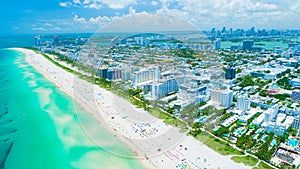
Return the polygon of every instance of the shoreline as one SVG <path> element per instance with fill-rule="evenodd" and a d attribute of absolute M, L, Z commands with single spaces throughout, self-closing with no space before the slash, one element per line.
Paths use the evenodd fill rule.
<path fill-rule="evenodd" d="M 102 127 L 107 131 L 111 133 L 117 139 L 124 144 L 130 148 L 130 149 L 134 154 L 136 156 L 138 155 L 140 150 L 136 148 L 136 147 L 133 142 L 123 137 L 112 128 L 109 126 L 105 125 L 105 121 L 102 116 L 100 116 L 90 108 L 88 104 L 83 104 L 80 100 L 76 100 L 74 97 L 73 93 L 65 89 L 63 85 L 58 82 L 60 81 L 56 81 L 52 78 L 40 67 L 39 67 L 31 60 L 29 55 L 31 55 L 30 52 L 34 52 L 34 55 L 40 55 L 31 50 L 26 49 L 22 48 L 10 48 L 10 49 L 23 53 L 25 56 L 25 60 L 28 64 L 32 66 L 48 80 L 55 84 L 61 92 L 65 93 L 67 95 L 76 101 L 76 103 L 80 105 L 87 113 L 101 123 L 101 127 Z M 155 169 L 158 168 L 154 166 L 150 161 L 143 158 L 135 158 L 138 159 L 146 168 L 151 169 Z M 63 69 L 59 68 L 60 69 L 74 78 L 75 78 L 82 81 L 84 80 L 80 79 L 71 73 L 67 72 Z M 117 156 L 124 158 L 130 158 L 130 156 L 128 157 L 116 154 L 109 151 L 107 151 L 104 147 L 104 150 Z M 87 136 L 92 142 L 98 146 L 102 147 L 102 146 L 95 142 L 88 133 Z M 44 55 L 39 58 L 44 60 L 50 64 L 52 64 L 51 62 L 44 58 Z M 81 126 L 83 125 L 79 118 L 77 113 L 77 117 L 79 122 Z M 82 131 L 83 129 L 85 133 L 87 133 L 86 129 L 82 127 Z M 56 67 L 58 66 L 53 65 Z"/>
<path fill-rule="evenodd" d="M 46 78 L 53 83 L 63 92 L 72 98 L 94 118 L 100 122 L 102 127 L 112 134 L 120 141 L 129 147 L 137 157 L 146 168 L 174 168 L 178 163 L 184 159 L 188 166 L 195 168 L 199 168 L 197 163 L 203 167 L 203 165 L 212 168 L 251 168 L 242 164 L 233 162 L 228 156 L 223 156 L 210 149 L 199 141 L 189 136 L 186 136 L 180 133 L 177 128 L 164 124 L 164 122 L 143 111 L 136 108 L 127 101 L 93 84 L 91 84 L 64 70 L 56 66 L 50 61 L 40 54 L 38 54 L 31 50 L 20 48 L 9 48 L 24 53 L 26 62 L 33 67 Z M 89 138 L 96 144 L 95 140 L 88 135 Z M 200 161 L 200 157 L 204 156 L 204 160 Z M 156 151 L 152 149 L 159 147 Z M 138 130 L 142 128 L 142 133 Z M 205 162 L 210 160 L 210 164 Z M 90 131 L 84 131 L 88 133 Z"/>

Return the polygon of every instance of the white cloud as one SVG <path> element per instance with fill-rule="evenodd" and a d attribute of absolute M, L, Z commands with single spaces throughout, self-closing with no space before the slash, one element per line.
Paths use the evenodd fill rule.
<path fill-rule="evenodd" d="M 90 4 L 90 0 L 84 0 L 83 3 L 84 4 Z"/>
<path fill-rule="evenodd" d="M 102 6 L 101 4 L 94 3 L 90 3 L 92 4 L 84 5 L 84 8 L 99 9 L 103 7 Z"/>
<path fill-rule="evenodd" d="M 137 0 L 84 0 L 83 2 L 79 0 L 74 0 L 72 1 L 68 1 L 59 3 L 60 6 L 64 7 L 68 7 L 70 6 L 87 8 L 98 9 L 102 8 L 105 5 L 110 8 L 113 9 L 122 9 L 130 5 L 132 5 L 137 4 Z"/>
<path fill-rule="evenodd" d="M 122 17 L 129 15 L 139 15 L 138 11 L 143 11 L 144 9 L 138 7 L 147 5 L 158 6 L 162 7 L 158 10 L 153 12 L 157 14 L 164 14 L 172 16 L 179 19 L 184 20 L 194 25 L 200 30 L 207 29 L 214 27 L 221 28 L 219 27 L 248 28 L 254 26 L 258 28 L 285 28 L 290 27 L 299 28 L 298 18 L 300 17 L 300 0 L 287 1 L 283 0 L 221 0 L 171 0 L 149 0 L 148 2 L 136 0 L 64 0 L 67 2 L 61 2 L 60 6 L 68 7 L 72 6 L 77 7 L 93 9 L 111 8 L 111 12 L 115 16 L 102 16 L 104 15 L 89 18 L 80 16 L 74 14 L 73 21 L 69 23 L 70 27 L 75 27 L 79 25 L 83 28 L 93 30 L 95 30 Z M 128 9 L 128 13 L 124 10 L 120 10 L 118 9 Z M 145 19 L 147 19 L 147 15 L 144 15 Z"/>
<path fill-rule="evenodd" d="M 76 4 L 80 4 L 81 3 L 80 0 L 73 0 L 73 3 Z"/>
<path fill-rule="evenodd" d="M 41 27 L 34 27 L 36 28 L 32 28 L 32 30 L 37 31 L 47 31 L 48 29 Z"/>
<path fill-rule="evenodd" d="M 249 26 L 249 25 L 267 28 L 278 27 L 283 27 L 290 23 L 298 28 L 296 21 L 292 21 L 288 22 L 289 16 L 295 16 L 292 18 L 298 18 L 295 15 L 299 17 L 299 12 L 293 11 L 294 6 L 300 3 L 300 0 L 291 1 L 277 0 L 278 1 L 270 0 L 222 0 L 224 1 L 216 0 L 211 0 L 207 1 L 201 0 L 159 0 L 164 6 L 157 12 L 164 13 L 184 19 L 187 19 L 191 22 L 196 24 L 201 29 L 207 29 L 213 27 L 221 27 L 225 26 L 230 27 L 240 27 L 244 28 Z"/>
<path fill-rule="evenodd" d="M 49 27 L 53 27 L 53 24 L 49 23 L 45 23 L 45 26 Z"/>
<path fill-rule="evenodd" d="M 86 19 L 82 17 L 80 17 L 82 18 L 78 17 L 78 15 L 76 15 L 73 17 L 73 21 L 77 23 L 86 23 Z"/>
<path fill-rule="evenodd" d="M 63 29 L 60 27 L 53 27 L 52 30 L 57 31 L 61 31 Z"/>
<path fill-rule="evenodd" d="M 67 2 L 61 2 L 58 4 L 62 7 L 68 7 L 72 6 L 72 3 L 70 2 L 65 1 Z"/>
<path fill-rule="evenodd" d="M 106 16 L 101 16 L 86 18 L 77 16 L 79 15 L 74 15 L 73 19 L 74 25 L 71 25 L 74 30 L 78 30 L 82 31 L 83 30 L 92 32 L 95 31 L 99 30 L 108 24 L 114 21 L 119 19 L 121 17 L 117 16 L 110 17 Z"/>
<path fill-rule="evenodd" d="M 197 29 L 192 25 L 182 20 L 162 14 L 152 14 L 145 12 L 141 12 L 133 15 L 129 14 L 130 15 L 125 16 L 120 19 L 113 22 L 104 27 L 101 31 L 106 32 L 152 32 L 173 31 L 196 31 Z"/>
<path fill-rule="evenodd" d="M 158 4 L 158 2 L 156 1 L 151 1 L 151 3 L 153 6 L 157 6 Z"/>
<path fill-rule="evenodd" d="M 132 15 L 136 14 L 136 10 L 132 7 L 130 5 L 129 10 L 129 14 Z"/>

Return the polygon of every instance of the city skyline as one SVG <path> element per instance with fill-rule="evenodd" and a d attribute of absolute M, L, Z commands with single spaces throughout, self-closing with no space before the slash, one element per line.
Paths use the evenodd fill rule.
<path fill-rule="evenodd" d="M 72 33 L 93 32 L 97 31 L 110 23 L 115 22 L 126 16 L 137 15 L 141 15 L 147 17 L 159 14 L 166 15 L 177 18 L 193 25 L 199 30 L 209 30 L 214 27 L 220 29 L 223 27 L 232 28 L 240 28 L 247 29 L 253 26 L 259 29 L 299 29 L 298 22 L 300 5 L 299 0 L 292 2 L 261 0 L 250 1 L 252 0 L 243 1 L 239 0 L 223 1 L 214 0 L 209 2 L 199 1 L 166 0 L 148 1 L 124 0 L 116 2 L 107 0 L 103 1 L 93 0 L 86 0 L 82 1 L 78 0 L 68 0 L 28 2 L 18 1 L 11 2 L 7 0 L 0 5 L 2 11 L 5 11 L 1 15 L 1 21 L 2 25 L 1 30 L 2 34 L 23 34 L 38 33 L 42 34 L 51 33 Z M 162 23 L 167 22 L 163 18 Z"/>

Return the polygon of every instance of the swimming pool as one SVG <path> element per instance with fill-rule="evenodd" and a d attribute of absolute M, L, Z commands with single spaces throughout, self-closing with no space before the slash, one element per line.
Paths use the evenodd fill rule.
<path fill-rule="evenodd" d="M 240 136 L 244 131 L 243 129 L 242 129 L 240 129 L 237 131 Z"/>
<path fill-rule="evenodd" d="M 259 129 L 255 132 L 259 134 L 260 133 L 264 130 L 261 129 Z"/>
<path fill-rule="evenodd" d="M 274 84 L 269 87 L 272 89 L 280 89 L 279 85 L 275 84 Z"/>
<path fill-rule="evenodd" d="M 288 140 L 288 145 L 294 147 L 296 147 L 298 145 L 298 141 L 295 139 L 292 139 Z"/>
<path fill-rule="evenodd" d="M 274 138 L 271 143 L 271 146 L 273 146 L 277 144 L 277 142 Z"/>

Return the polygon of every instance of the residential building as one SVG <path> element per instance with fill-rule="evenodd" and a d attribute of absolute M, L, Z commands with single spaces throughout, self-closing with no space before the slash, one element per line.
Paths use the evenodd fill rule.
<path fill-rule="evenodd" d="M 299 115 L 297 116 L 296 116 L 292 124 L 292 127 L 298 130 L 300 130 L 300 115 Z"/>
<path fill-rule="evenodd" d="M 107 79 L 107 77 L 108 67 L 102 67 L 99 69 L 97 69 L 96 74 L 96 76 L 106 79 Z"/>
<path fill-rule="evenodd" d="M 293 86 L 291 87 L 295 87 L 299 88 L 300 86 L 300 78 L 298 77 L 299 78 L 295 78 L 290 81 L 290 84 Z"/>
<path fill-rule="evenodd" d="M 296 90 L 292 91 L 291 99 L 294 101 L 300 101 L 300 90 Z"/>
<path fill-rule="evenodd" d="M 114 80 L 121 79 L 121 69 L 116 67 L 110 67 L 109 69 L 108 67 L 107 74 L 107 79 L 110 80 Z"/>
<path fill-rule="evenodd" d="M 219 50 L 221 47 L 221 39 L 217 38 L 214 42 L 214 48 L 215 50 Z"/>
<path fill-rule="evenodd" d="M 292 116 L 287 116 L 283 122 L 275 121 L 277 122 L 272 122 L 265 124 L 265 131 L 268 133 L 273 132 L 278 135 L 283 136 L 288 128 L 292 125 L 294 121 L 294 117 Z"/>
<path fill-rule="evenodd" d="M 121 72 L 121 76 L 122 80 L 126 82 L 127 81 L 131 80 L 132 78 L 132 71 L 128 68 L 123 68 Z"/>
<path fill-rule="evenodd" d="M 279 105 L 274 105 L 266 111 L 265 112 L 264 123 L 268 123 L 270 122 L 277 116 Z"/>
<path fill-rule="evenodd" d="M 197 84 L 193 83 L 184 83 L 179 86 L 179 90 L 177 96 L 178 96 L 178 100 L 182 100 L 182 101 L 186 102 L 187 105 L 193 103 L 198 102 L 205 101 L 205 97 L 201 97 L 206 94 L 207 88 L 207 86 L 206 85 L 198 86 Z"/>
<path fill-rule="evenodd" d="M 224 90 L 216 89 L 211 91 L 211 100 L 216 103 L 223 107 L 228 108 L 230 108 L 232 104 L 233 98 L 233 93 L 232 91 L 227 89 L 228 90 Z"/>
<path fill-rule="evenodd" d="M 247 92 L 243 94 L 239 94 L 237 97 L 237 105 L 236 105 L 238 110 L 244 111 L 248 111 L 250 108 L 250 104 L 251 102 L 249 98 L 248 99 L 248 94 Z"/>
<path fill-rule="evenodd" d="M 178 85 L 176 80 L 174 79 L 167 79 L 162 81 L 153 83 L 151 89 L 151 95 L 152 99 L 156 99 L 161 98 L 165 96 L 170 93 L 178 91 Z"/>
<path fill-rule="evenodd" d="M 140 83 L 142 83 L 148 81 L 156 82 L 160 80 L 160 72 L 159 67 L 149 67 L 151 68 L 144 69 L 133 73 L 132 82 L 133 86 L 135 86 L 139 84 Z"/>
<path fill-rule="evenodd" d="M 227 67 L 225 71 L 225 79 L 234 79 L 236 76 L 236 69 L 233 67 Z"/>

